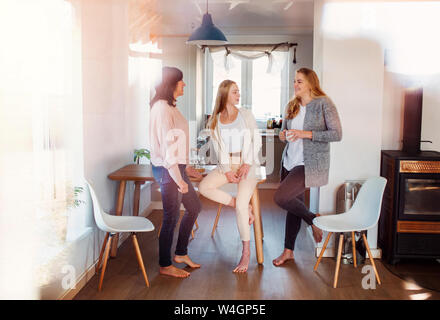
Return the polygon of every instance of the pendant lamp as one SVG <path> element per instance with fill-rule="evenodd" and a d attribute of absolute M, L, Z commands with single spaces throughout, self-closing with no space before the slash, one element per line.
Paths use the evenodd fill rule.
<path fill-rule="evenodd" d="M 228 43 L 227 39 L 220 29 L 219 29 L 213 24 L 211 15 L 208 12 L 208 0 L 206 7 L 207 9 L 206 14 L 203 15 L 202 25 L 193 32 L 187 41 L 187 44 L 204 45 L 217 45 L 224 44 Z"/>

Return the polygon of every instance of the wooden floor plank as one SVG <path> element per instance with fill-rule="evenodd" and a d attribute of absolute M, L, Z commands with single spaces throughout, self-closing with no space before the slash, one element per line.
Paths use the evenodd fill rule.
<path fill-rule="evenodd" d="M 283 248 L 284 236 L 285 212 L 276 206 L 272 199 L 274 190 L 260 190 L 264 232 L 263 248 L 265 257 L 263 266 L 256 263 L 254 239 L 251 231 L 251 262 L 247 274 L 234 274 L 232 271 L 240 259 L 241 245 L 234 211 L 228 208 L 223 208 L 215 236 L 211 238 L 211 231 L 216 215 L 217 205 L 203 198 L 203 209 L 198 218 L 199 228 L 189 246 L 189 254 L 194 261 L 203 265 L 200 269 L 186 269 L 192 273 L 188 279 L 178 279 L 159 275 L 157 230 L 137 236 L 150 283 L 150 288 L 146 287 L 133 250 L 131 241 L 125 241 L 119 249 L 117 258 L 109 260 L 101 293 L 97 291 L 98 276 L 94 276 L 77 295 L 74 299 L 129 299 L 133 300 L 144 299 L 200 300 L 219 299 L 287 299 L 291 300 L 302 299 L 411 299 L 414 295 L 426 293 L 429 299 L 440 299 L 440 293 L 424 289 L 408 291 L 406 282 L 390 273 L 377 259 L 377 267 L 383 285 L 377 285 L 375 290 L 366 290 L 362 288 L 362 279 L 365 275 L 361 273 L 363 265 L 359 265 L 356 269 L 351 265 L 341 265 L 337 289 L 332 288 L 335 265 L 335 260 L 331 258 L 323 258 L 316 273 L 312 270 L 316 261 L 312 239 L 303 222 L 296 244 L 295 259 L 280 267 L 273 266 L 272 260 L 280 254 Z M 148 217 L 157 228 L 160 224 L 162 211 L 155 211 Z M 174 250 L 177 237 L 175 235 Z"/>

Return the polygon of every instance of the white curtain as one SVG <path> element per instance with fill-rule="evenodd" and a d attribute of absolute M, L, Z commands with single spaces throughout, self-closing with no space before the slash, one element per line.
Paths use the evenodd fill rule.
<path fill-rule="evenodd" d="M 217 64 L 221 62 L 227 71 L 234 67 L 233 59 L 231 57 L 241 60 L 253 60 L 263 58 L 267 59 L 267 66 L 266 73 L 278 72 L 283 69 L 285 62 L 286 62 L 285 55 L 289 50 L 290 46 L 285 44 L 273 45 L 269 46 L 261 45 L 223 46 L 208 46 L 214 61 Z"/>

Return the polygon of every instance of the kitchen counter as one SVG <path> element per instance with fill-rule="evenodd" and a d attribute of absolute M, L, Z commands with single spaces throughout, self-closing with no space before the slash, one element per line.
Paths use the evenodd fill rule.
<path fill-rule="evenodd" d="M 268 136 L 278 136 L 279 134 L 279 129 L 260 129 L 261 134 L 263 137 Z"/>

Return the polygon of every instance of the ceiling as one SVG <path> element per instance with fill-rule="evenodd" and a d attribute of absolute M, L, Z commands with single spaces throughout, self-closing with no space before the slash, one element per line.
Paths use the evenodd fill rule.
<path fill-rule="evenodd" d="M 313 30 L 313 0 L 208 0 L 208 11 L 212 16 L 214 24 L 222 30 L 226 35 L 255 34 L 278 34 L 311 33 Z M 200 26 L 203 14 L 206 13 L 206 0 L 158 0 L 156 9 L 161 17 L 160 30 L 154 30 L 154 34 L 173 35 L 189 34 L 196 28 Z"/>

